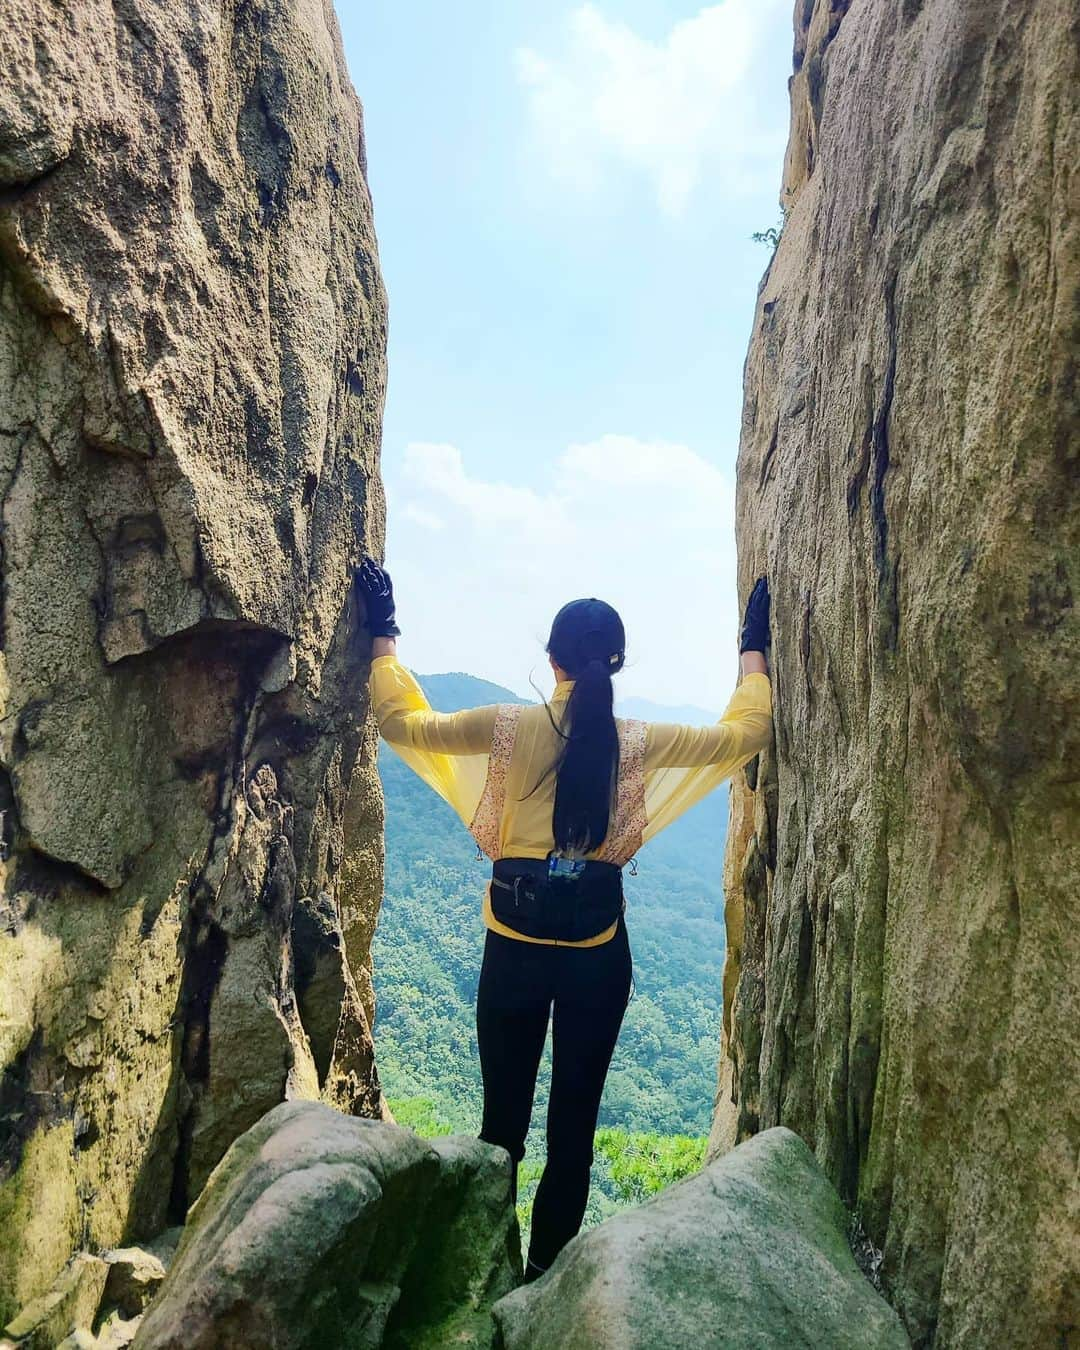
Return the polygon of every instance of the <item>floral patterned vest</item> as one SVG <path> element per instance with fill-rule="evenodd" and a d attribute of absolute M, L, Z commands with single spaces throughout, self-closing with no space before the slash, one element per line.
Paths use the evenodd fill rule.
<path fill-rule="evenodd" d="M 615 804 L 607 834 L 595 858 L 621 866 L 640 849 L 646 821 L 644 771 L 647 722 L 635 719 L 624 719 L 619 726 L 620 761 Z M 469 829 L 482 851 L 493 860 L 501 856 L 499 838 L 507 780 L 519 719 L 525 704 L 500 704 L 496 715 L 484 789 Z"/>

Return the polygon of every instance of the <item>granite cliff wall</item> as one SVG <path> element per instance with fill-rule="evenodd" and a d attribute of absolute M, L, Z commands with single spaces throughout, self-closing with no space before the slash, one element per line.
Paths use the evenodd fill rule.
<path fill-rule="evenodd" d="M 381 1110 L 371 1051 L 368 946 L 381 889 L 381 808 L 362 666 L 348 650 L 357 623 L 349 597 L 349 564 L 381 547 L 384 509 L 377 464 L 385 375 L 385 307 L 365 173 L 362 126 L 329 0 L 83 0 L 77 5 L 13 0 L 0 28 L 0 853 L 0 1319 L 48 1285 L 71 1252 L 153 1232 L 181 1212 L 234 1138 L 285 1096 L 320 1097 L 358 1115 Z"/>
<path fill-rule="evenodd" d="M 787 225 L 761 288 L 746 367 L 737 510 L 741 587 L 767 569 L 774 593 L 775 748 L 734 788 L 726 883 L 730 948 L 713 1152 L 780 1122 L 808 1140 L 882 1251 L 884 1284 L 918 1346 L 1069 1346 L 1080 1333 L 1076 1160 L 1080 1134 L 1080 788 L 1080 648 L 1075 601 L 1080 583 L 1078 349 L 1080 345 L 1080 14 L 1073 0 L 799 0 L 790 140 L 783 191 Z"/>

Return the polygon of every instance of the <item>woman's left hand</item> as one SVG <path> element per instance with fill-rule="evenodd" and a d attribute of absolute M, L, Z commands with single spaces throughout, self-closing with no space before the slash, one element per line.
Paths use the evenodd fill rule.
<path fill-rule="evenodd" d="M 739 653 L 756 652 L 764 653 L 769 637 L 770 615 L 770 594 L 767 579 L 763 576 L 757 580 L 746 605 L 743 624 L 740 633 Z"/>

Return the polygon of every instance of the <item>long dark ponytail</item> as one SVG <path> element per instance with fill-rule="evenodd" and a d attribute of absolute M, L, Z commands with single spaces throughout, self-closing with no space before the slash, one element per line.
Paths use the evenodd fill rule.
<path fill-rule="evenodd" d="M 613 708 L 614 694 L 611 676 L 623 668 L 625 657 L 625 631 L 618 613 L 603 601 L 591 598 L 571 602 L 562 608 L 554 619 L 546 650 L 574 682 L 560 733 L 563 743 L 554 766 L 556 785 L 552 826 L 557 851 L 569 854 L 582 854 L 597 848 L 607 833 L 618 776 L 619 742 Z"/>

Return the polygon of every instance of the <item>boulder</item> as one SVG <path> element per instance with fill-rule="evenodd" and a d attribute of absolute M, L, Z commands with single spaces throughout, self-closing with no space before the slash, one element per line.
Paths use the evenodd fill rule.
<path fill-rule="evenodd" d="M 133 1317 L 143 1312 L 165 1278 L 166 1267 L 158 1256 L 138 1248 L 130 1247 L 110 1250 L 102 1254 L 108 1270 L 102 1302 L 103 1306 L 116 1309 L 126 1317 Z"/>
<path fill-rule="evenodd" d="M 804 1143 L 790 1131 L 778 1127 L 764 1133 L 637 1208 L 623 1212 L 572 1240 L 543 1277 L 498 1301 L 493 1310 L 505 1350 L 719 1350 L 790 1350 L 794 1346 L 825 1350 L 906 1350 L 910 1343 L 896 1315 L 861 1274 L 847 1244 L 848 1215 L 834 1189 Z"/>
<path fill-rule="evenodd" d="M 94 1350 L 126 1350 L 133 1342 L 141 1321 L 141 1315 L 127 1319 L 115 1311 L 108 1314 L 98 1329 Z"/>
<path fill-rule="evenodd" d="M 392 1336 L 395 1344 L 421 1344 L 431 1328 L 458 1319 L 490 1325 L 487 1304 L 511 1285 L 520 1269 L 516 1220 L 510 1198 L 510 1165 L 506 1153 L 474 1140 L 450 1140 L 433 1147 L 408 1130 L 380 1121 L 350 1118 L 320 1103 L 292 1102 L 276 1107 L 232 1145 L 191 1210 L 181 1243 L 160 1293 L 145 1314 L 134 1341 L 137 1350 L 299 1350 L 339 1346 L 376 1347 Z M 410 1305 L 402 1321 L 402 1341 L 392 1324 L 407 1296 Z"/>
<path fill-rule="evenodd" d="M 146 1241 L 143 1245 L 143 1249 L 150 1255 L 159 1260 L 166 1271 L 171 1264 L 183 1234 L 183 1226 L 176 1225 L 163 1230 L 153 1238 Z"/>
<path fill-rule="evenodd" d="M 491 1304 L 517 1286 L 522 1276 L 521 1238 L 509 1192 L 508 1156 L 473 1137 L 449 1136 L 429 1141 L 439 1161 L 439 1171 L 424 1210 L 419 1241 L 401 1284 L 401 1297 L 392 1314 L 385 1343 L 394 1350 L 439 1350 L 443 1346 L 488 1347 L 492 1338 Z"/>
<path fill-rule="evenodd" d="M 745 378 L 736 514 L 741 594 L 764 572 L 771 578 L 775 745 L 762 757 L 754 791 L 743 773 L 734 786 L 725 883 L 728 948 L 714 1154 L 766 1127 L 785 1124 L 805 1138 L 882 1256 L 880 1278 L 915 1342 L 943 1350 L 1034 1350 L 1066 1344 L 1080 1325 L 1080 1248 L 1075 1195 L 1080 1086 L 1080 838 L 1076 769 L 1080 754 L 1080 515 L 1076 490 L 1080 450 L 1080 209 L 1080 13 L 1074 0 L 808 0 L 797 5 L 791 137 L 783 190 L 785 228 L 759 290 Z"/>

